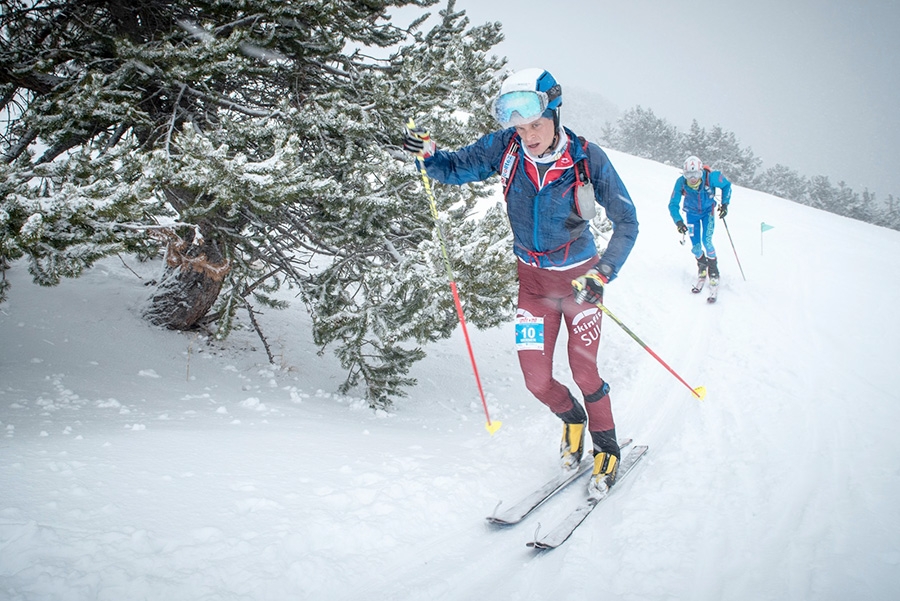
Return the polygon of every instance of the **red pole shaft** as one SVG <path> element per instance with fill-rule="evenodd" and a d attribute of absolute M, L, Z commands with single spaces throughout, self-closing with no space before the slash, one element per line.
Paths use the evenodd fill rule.
<path fill-rule="evenodd" d="M 619 319 L 613 314 L 609 310 L 606 306 L 601 303 L 597 303 L 597 306 L 607 315 L 611 318 L 633 339 L 684 385 L 690 390 L 695 397 L 702 399 L 705 393 L 704 387 L 693 388 L 660 357 L 651 349 Z"/>
<path fill-rule="evenodd" d="M 684 385 L 696 396 L 698 396 L 695 392 L 693 387 L 692 387 L 678 374 L 662 359 L 651 349 L 646 345 L 640 342 L 638 343 L 674 376 Z"/>
<path fill-rule="evenodd" d="M 488 428 L 490 429 L 491 425 L 491 421 L 486 402 L 472 347 L 467 329 L 466 323 L 456 284 L 454 280 L 450 280 L 450 284 L 456 308 L 473 370 L 474 375 L 485 413 Z"/>

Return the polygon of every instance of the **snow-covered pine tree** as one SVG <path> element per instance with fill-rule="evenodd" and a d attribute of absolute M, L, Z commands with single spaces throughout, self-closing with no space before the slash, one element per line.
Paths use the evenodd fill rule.
<path fill-rule="evenodd" d="M 686 137 L 684 146 L 689 154 L 695 154 L 714 169 L 720 171 L 733 183 L 741 185 L 752 185 L 757 170 L 761 164 L 761 160 L 756 157 L 751 149 L 741 147 L 734 133 L 724 130 L 721 126 L 715 125 L 709 130 L 703 128 L 694 120 Z"/>
<path fill-rule="evenodd" d="M 754 183 L 754 188 L 780 197 L 793 200 L 797 202 L 803 202 L 807 194 L 808 180 L 797 172 L 781 164 L 776 164 L 757 176 Z"/>
<path fill-rule="evenodd" d="M 610 146 L 618 150 L 642 157 L 675 165 L 683 162 L 681 138 L 676 128 L 665 120 L 656 116 L 651 109 L 643 109 L 640 105 L 628 110 L 617 120 L 615 128 L 610 127 L 604 128 L 604 136 L 608 138 Z"/>
<path fill-rule="evenodd" d="M 838 191 L 831 183 L 827 176 L 818 175 L 810 178 L 807 190 L 807 196 L 803 203 L 813 207 L 828 211 L 832 211 L 838 197 Z"/>
<path fill-rule="evenodd" d="M 457 321 L 433 235 L 434 227 L 416 170 L 399 150 L 403 124 L 412 115 L 445 146 L 458 146 L 488 129 L 486 106 L 495 90 L 502 60 L 486 54 L 501 38 L 498 23 L 471 28 L 451 0 L 430 32 L 420 33 L 425 14 L 406 28 L 393 24 L 388 10 L 407 5 L 430 7 L 436 0 L 243 0 L 148 0 L 137 3 L 61 0 L 49 3 L 3 0 L 0 21 L 0 102 L 10 118 L 4 137 L 0 213 L 0 268 L 26 256 L 36 280 L 49 285 L 77 275 L 99 258 L 117 252 L 136 252 L 144 258 L 164 246 L 167 265 L 145 313 L 155 323 L 182 330 L 210 322 L 220 337 L 227 336 L 242 308 L 253 317 L 260 306 L 282 306 L 273 293 L 284 285 L 295 288 L 312 315 L 316 342 L 333 348 L 349 374 L 342 391 L 361 383 L 372 406 L 385 406 L 410 383 L 409 366 L 424 354 L 416 345 L 450 335 Z M 511 305 L 514 284 L 505 223 L 496 209 L 481 220 L 470 220 L 468 211 L 488 192 L 482 185 L 438 188 L 441 219 L 469 320 L 476 326 L 494 325 Z"/>
<path fill-rule="evenodd" d="M 900 230 L 900 199 L 896 199 L 893 195 L 888 194 L 884 204 L 884 207 L 879 218 L 880 224 L 891 229 Z"/>
<path fill-rule="evenodd" d="M 874 218 L 873 210 L 875 206 L 874 197 L 867 189 L 861 194 L 856 192 L 843 181 L 839 181 L 837 185 L 837 196 L 835 205 L 831 212 L 865 222 L 872 222 Z"/>

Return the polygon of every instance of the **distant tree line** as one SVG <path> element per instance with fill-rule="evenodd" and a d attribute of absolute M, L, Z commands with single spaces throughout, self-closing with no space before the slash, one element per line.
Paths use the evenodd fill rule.
<path fill-rule="evenodd" d="M 743 148 L 734 134 L 717 125 L 709 129 L 701 127 L 695 119 L 686 133 L 654 114 L 652 110 L 638 106 L 627 111 L 613 124 L 607 122 L 602 132 L 605 143 L 614 149 L 637 156 L 680 167 L 687 156 L 697 155 L 713 168 L 720 170 L 734 183 L 843 216 L 900 231 L 900 200 L 889 194 L 884 202 L 878 202 L 875 194 L 866 189 L 860 194 L 841 181 L 834 186 L 827 176 L 819 175 L 809 178 L 786 166 L 778 164 L 760 172 L 762 162 L 749 147 Z"/>

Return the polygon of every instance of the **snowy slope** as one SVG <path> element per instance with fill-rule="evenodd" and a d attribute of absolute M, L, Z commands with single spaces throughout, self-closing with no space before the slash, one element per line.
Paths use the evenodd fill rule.
<path fill-rule="evenodd" d="M 576 485 L 515 528 L 495 530 L 483 521 L 501 499 L 511 501 L 556 471 L 559 422 L 525 391 L 512 347 L 512 326 L 470 332 L 492 416 L 504 425 L 490 437 L 461 335 L 433 346 L 414 374 L 421 383 L 389 413 L 369 411 L 362 400 L 334 394 L 344 375 L 332 356 L 317 357 L 301 307 L 262 316 L 280 365 L 273 369 L 252 332 L 237 332 L 226 347 L 183 334 L 151 329 L 137 317 L 147 281 L 159 266 L 110 259 L 80 279 L 42 290 L 31 284 L 22 262 L 13 269 L 11 298 L 0 309 L 0 598 L 14 600 L 320 600 L 621 599 L 626 600 L 893 600 L 900 585 L 900 457 L 897 359 L 900 355 L 900 234 L 736 187 L 728 222 L 747 280 L 743 280 L 721 221 L 716 236 L 723 281 L 716 306 L 688 292 L 694 265 L 665 210 L 677 170 L 611 151 L 610 155 L 634 198 L 642 228 L 634 253 L 606 295 L 609 308 L 689 383 L 709 389 L 702 403 L 607 318 L 599 367 L 611 386 L 619 434 L 651 446 L 647 457 L 561 549 L 539 555 L 524 546 L 540 523 L 545 529 L 558 520 L 582 493 Z M 772 226 L 761 253 L 760 221 Z"/>

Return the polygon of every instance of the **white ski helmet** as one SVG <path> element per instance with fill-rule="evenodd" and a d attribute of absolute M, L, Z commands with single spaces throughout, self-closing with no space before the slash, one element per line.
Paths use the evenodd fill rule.
<path fill-rule="evenodd" d="M 703 170 L 703 163 L 697 156 L 689 156 L 685 161 L 683 168 L 683 173 L 685 177 L 692 175 L 696 177 L 699 177 Z"/>
<path fill-rule="evenodd" d="M 552 117 L 558 127 L 558 109 L 562 102 L 561 87 L 549 72 L 538 68 L 529 68 L 514 73 L 505 79 L 501 85 L 499 94 L 492 105 L 492 115 L 504 127 L 508 127 L 530 123 L 542 116 Z M 545 113 L 551 110 L 551 114 Z"/>

